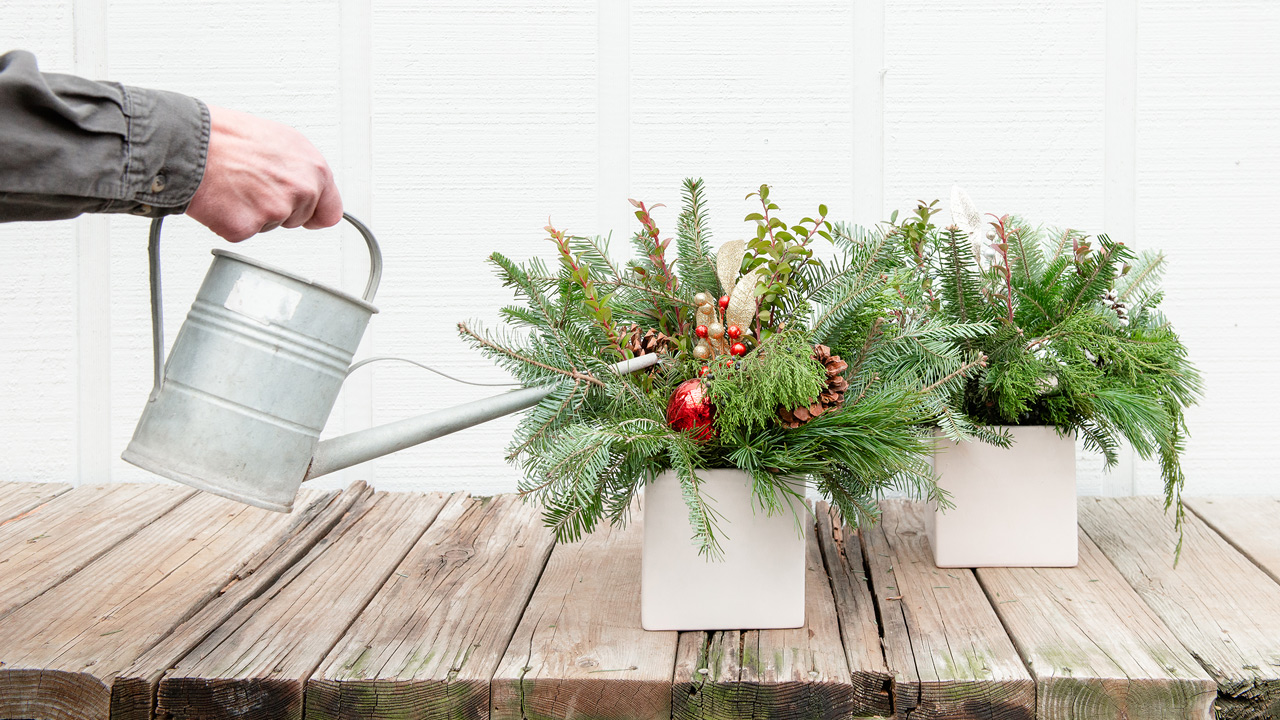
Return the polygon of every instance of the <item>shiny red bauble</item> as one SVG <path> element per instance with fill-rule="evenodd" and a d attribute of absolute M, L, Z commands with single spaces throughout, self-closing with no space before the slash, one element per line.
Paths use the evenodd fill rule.
<path fill-rule="evenodd" d="M 741 329 L 736 325 L 731 325 L 725 330 L 728 337 L 735 340 L 741 337 L 742 333 Z"/>
<path fill-rule="evenodd" d="M 710 366 L 702 366 L 699 370 L 699 376 L 706 376 L 710 371 Z"/>
<path fill-rule="evenodd" d="M 697 325 L 694 330 L 695 335 L 700 338 L 706 338 L 709 332 L 708 327 L 704 325 Z"/>
<path fill-rule="evenodd" d="M 718 303 L 721 310 L 722 311 L 726 310 L 728 306 L 729 302 L 729 295 L 724 295 L 719 298 Z"/>
<path fill-rule="evenodd" d="M 709 400 L 700 379 L 694 378 L 683 382 L 674 389 L 668 404 L 667 419 L 670 426 L 677 431 L 689 431 L 696 441 L 706 441 L 712 439 L 716 433 L 714 425 L 714 408 Z"/>
<path fill-rule="evenodd" d="M 735 356 L 740 356 L 744 355 L 747 351 L 746 346 L 742 343 L 734 343 L 730 349 L 730 353 Z"/>

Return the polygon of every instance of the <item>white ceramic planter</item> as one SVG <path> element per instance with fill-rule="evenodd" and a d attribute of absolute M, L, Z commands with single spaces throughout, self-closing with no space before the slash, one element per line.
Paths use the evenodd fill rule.
<path fill-rule="evenodd" d="M 940 487 L 949 493 L 955 507 L 945 511 L 931 509 L 925 520 L 937 567 L 1074 567 L 1078 561 L 1078 542 L 1075 464 L 1075 443 L 1071 437 L 1061 437 L 1052 426 L 1021 426 L 1010 428 L 1015 444 L 1007 450 L 981 442 L 955 443 L 939 436 L 933 461 Z"/>
<path fill-rule="evenodd" d="M 722 560 L 710 560 L 698 554 L 678 480 L 673 472 L 664 472 L 645 488 L 643 500 L 643 544 L 641 590 L 641 623 L 645 630 L 699 630 L 796 628 L 804 624 L 805 540 L 793 512 L 788 510 L 770 517 L 752 501 L 750 476 L 736 468 L 699 471 L 703 492 L 719 515 L 720 542 L 724 552 Z M 812 522 L 806 505 L 803 510 L 806 521 Z"/>

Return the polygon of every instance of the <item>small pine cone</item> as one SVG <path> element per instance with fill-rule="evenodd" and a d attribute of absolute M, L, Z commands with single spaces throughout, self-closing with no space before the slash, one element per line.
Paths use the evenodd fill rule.
<path fill-rule="evenodd" d="M 1127 308 L 1124 302 L 1120 300 L 1117 293 L 1114 289 L 1110 289 L 1102 297 L 1103 302 L 1106 307 L 1116 313 L 1121 325 L 1124 326 L 1128 324 L 1128 313 Z"/>
<path fill-rule="evenodd" d="M 627 348 L 637 357 L 648 354 L 666 354 L 670 352 L 672 344 L 669 338 L 664 334 L 655 329 L 650 329 L 642 334 L 639 325 L 632 325 L 627 337 Z"/>
<path fill-rule="evenodd" d="M 784 426 L 794 429 L 814 418 L 838 407 L 842 403 L 849 386 L 843 375 L 848 366 L 839 356 L 832 354 L 830 348 L 824 345 L 815 345 L 812 358 L 825 368 L 827 377 L 827 385 L 808 406 L 801 406 L 791 409 L 779 407 L 777 413 L 778 419 Z"/>

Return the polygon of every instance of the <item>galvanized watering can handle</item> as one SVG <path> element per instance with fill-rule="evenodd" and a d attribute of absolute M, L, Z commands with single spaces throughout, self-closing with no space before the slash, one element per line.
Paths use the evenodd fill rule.
<path fill-rule="evenodd" d="M 159 393 L 162 381 L 164 368 L 164 349 L 159 244 L 163 217 L 153 220 L 150 229 L 148 252 L 149 258 L 150 292 L 153 349 L 154 383 L 148 402 L 153 402 Z M 355 227 L 366 241 L 370 255 L 370 274 L 362 297 L 365 302 L 372 304 L 379 285 L 382 271 L 382 257 L 380 248 L 374 236 L 367 226 L 349 214 L 344 213 L 342 218 Z"/>

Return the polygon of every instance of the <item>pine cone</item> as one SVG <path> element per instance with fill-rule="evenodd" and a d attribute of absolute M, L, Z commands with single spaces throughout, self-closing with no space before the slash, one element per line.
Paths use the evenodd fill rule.
<path fill-rule="evenodd" d="M 1119 300 L 1118 295 L 1115 289 L 1109 289 L 1103 296 L 1103 302 L 1106 307 L 1115 312 L 1122 326 L 1127 326 L 1129 322 L 1126 304 Z"/>
<path fill-rule="evenodd" d="M 829 410 L 839 407 L 848 388 L 848 383 L 842 374 L 849 367 L 840 357 L 832 354 L 830 348 L 824 345 L 815 345 L 812 357 L 826 369 L 826 386 L 808 406 L 799 406 L 789 410 L 780 406 L 777 413 L 781 423 L 787 427 L 794 429 Z"/>
<path fill-rule="evenodd" d="M 668 354 L 673 347 L 669 337 L 655 329 L 650 329 L 642 335 L 640 325 L 632 325 L 627 337 L 626 347 L 637 357 L 648 354 Z"/>

